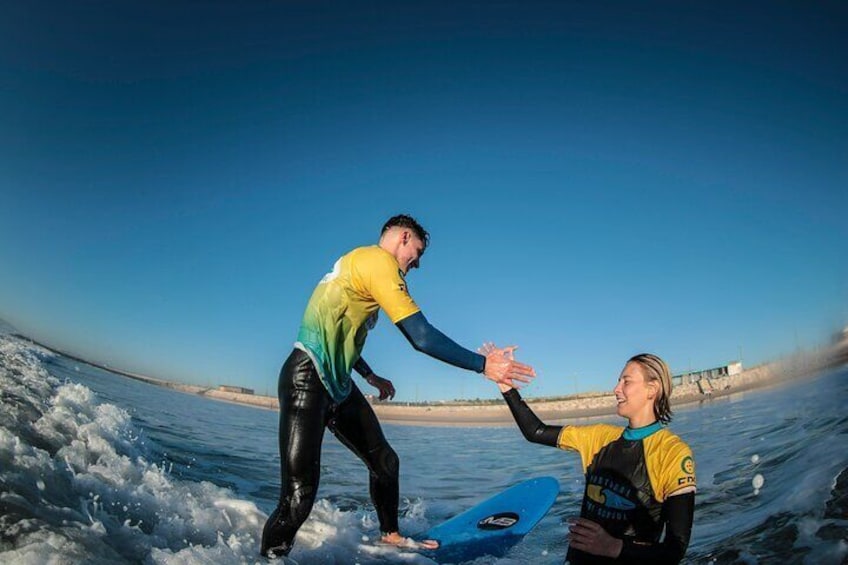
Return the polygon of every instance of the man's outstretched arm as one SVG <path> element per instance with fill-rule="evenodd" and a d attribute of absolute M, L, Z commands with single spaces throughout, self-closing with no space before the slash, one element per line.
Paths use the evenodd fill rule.
<path fill-rule="evenodd" d="M 397 322 L 397 326 L 415 349 L 451 365 L 484 374 L 489 379 L 495 382 L 513 385 L 513 381 L 528 382 L 535 377 L 535 371 L 529 366 L 509 358 L 499 351 L 493 351 L 485 356 L 462 347 L 429 323 L 420 311 Z"/>

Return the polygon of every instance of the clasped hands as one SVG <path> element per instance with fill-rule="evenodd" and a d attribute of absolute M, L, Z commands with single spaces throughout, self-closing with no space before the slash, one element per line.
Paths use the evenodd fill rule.
<path fill-rule="evenodd" d="M 529 383 L 536 375 L 535 371 L 531 366 L 518 362 L 514 358 L 514 352 L 518 346 L 510 346 L 499 348 L 490 342 L 484 343 L 478 350 L 486 359 L 484 374 L 486 378 L 498 384 L 499 389 L 504 392 L 512 388 L 520 388 L 521 384 Z"/>

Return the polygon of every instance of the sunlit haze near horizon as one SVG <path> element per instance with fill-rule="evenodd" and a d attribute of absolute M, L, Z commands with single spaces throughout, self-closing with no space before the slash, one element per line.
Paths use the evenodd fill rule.
<path fill-rule="evenodd" d="M 741 361 L 746 367 L 827 343 L 848 321 L 848 15 L 846 3 L 508 2 L 71 3 L 12 2 L 0 23 L 0 101 L 5 113 L 0 135 L 0 316 L 25 335 L 96 362 L 163 379 L 206 385 L 233 384 L 274 395 L 279 367 L 290 351 L 311 290 L 338 257 L 355 247 L 376 243 L 383 221 L 397 213 L 411 213 L 431 232 L 432 244 L 407 280 L 413 297 L 434 326 L 472 350 L 485 341 L 519 345 L 518 357 L 538 369 L 528 397 L 611 389 L 626 358 L 645 350 L 664 356 L 675 373 Z M 415 351 L 383 314 L 362 355 L 377 373 L 395 382 L 398 400 L 494 398 L 498 390 L 479 375 L 445 365 Z"/>

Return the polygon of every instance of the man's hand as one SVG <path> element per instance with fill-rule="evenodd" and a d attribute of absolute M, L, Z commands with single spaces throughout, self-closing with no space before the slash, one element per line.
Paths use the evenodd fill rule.
<path fill-rule="evenodd" d="M 383 378 L 372 372 L 368 377 L 365 378 L 366 382 L 380 391 L 379 400 L 393 399 L 396 391 L 391 381 Z"/>
<path fill-rule="evenodd" d="M 508 346 L 500 349 L 491 343 L 485 343 L 478 351 L 486 357 L 484 375 L 490 380 L 498 384 L 500 391 L 504 392 L 510 388 L 519 388 L 519 383 L 529 383 L 536 375 L 535 371 L 531 366 L 514 361 L 514 352 L 518 346 Z"/>
<path fill-rule="evenodd" d="M 623 541 L 610 535 L 600 524 L 584 518 L 569 519 L 569 546 L 594 555 L 616 558 L 620 555 L 623 545 Z"/>

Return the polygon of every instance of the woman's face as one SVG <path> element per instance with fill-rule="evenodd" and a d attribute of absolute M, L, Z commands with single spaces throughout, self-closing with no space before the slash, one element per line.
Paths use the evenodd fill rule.
<path fill-rule="evenodd" d="M 648 417 L 653 418 L 653 399 L 655 395 L 655 388 L 646 379 L 642 366 L 635 362 L 630 362 L 623 368 L 614 391 L 617 403 L 617 415 L 631 419 L 635 417 Z"/>

